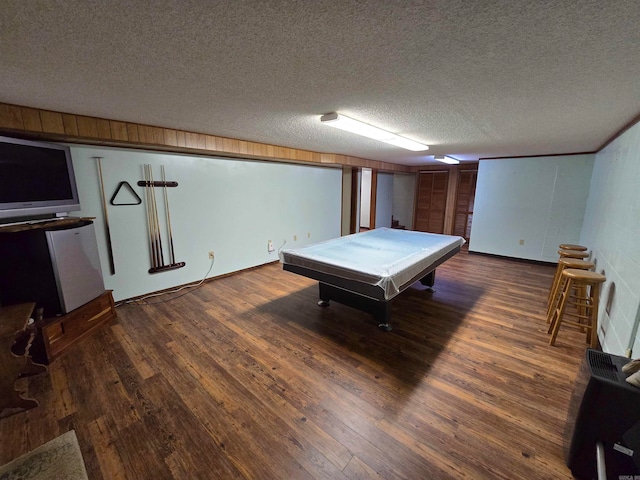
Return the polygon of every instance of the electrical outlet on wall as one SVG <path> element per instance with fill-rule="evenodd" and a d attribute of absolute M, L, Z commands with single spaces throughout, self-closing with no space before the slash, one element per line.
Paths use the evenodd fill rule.
<path fill-rule="evenodd" d="M 268 240 L 268 252 L 273 252 L 274 250 L 273 242 L 270 240 Z"/>
<path fill-rule="evenodd" d="M 210 260 L 214 260 L 214 251 L 209 251 L 208 253 L 208 257 Z"/>

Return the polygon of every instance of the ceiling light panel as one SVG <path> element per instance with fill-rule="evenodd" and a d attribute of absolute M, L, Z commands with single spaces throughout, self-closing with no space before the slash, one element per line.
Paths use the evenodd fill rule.
<path fill-rule="evenodd" d="M 399 147 L 413 151 L 424 151 L 430 149 L 427 145 L 417 142 L 384 130 L 374 126 L 364 123 L 334 112 L 329 114 L 323 115 L 320 120 L 323 124 L 346 131 L 373 139 Z"/>
<path fill-rule="evenodd" d="M 435 157 L 434 155 L 434 160 L 441 162 L 446 164 L 455 165 L 460 163 L 460 161 L 451 157 L 443 155 L 436 155 Z"/>

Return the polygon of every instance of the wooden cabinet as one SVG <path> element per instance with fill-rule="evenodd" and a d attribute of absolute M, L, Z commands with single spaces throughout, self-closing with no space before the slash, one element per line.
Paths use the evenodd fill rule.
<path fill-rule="evenodd" d="M 414 230 L 460 236 L 469 241 L 471 229 L 475 199 L 475 192 L 478 168 L 478 163 L 467 163 L 448 167 L 432 167 L 419 171 L 415 207 L 415 215 Z"/>
<path fill-rule="evenodd" d="M 419 174 L 416 210 L 414 226 L 415 230 L 420 231 L 440 234 L 444 233 L 444 225 L 449 175 L 449 170 L 443 171 L 421 171 Z"/>
<path fill-rule="evenodd" d="M 113 298 L 111 291 L 106 291 L 104 294 L 67 314 L 58 317 L 45 319 L 36 323 L 39 335 L 40 347 L 45 352 L 40 352 L 39 360 L 49 363 L 74 344 L 94 332 L 108 322 L 116 318 L 116 313 Z"/>

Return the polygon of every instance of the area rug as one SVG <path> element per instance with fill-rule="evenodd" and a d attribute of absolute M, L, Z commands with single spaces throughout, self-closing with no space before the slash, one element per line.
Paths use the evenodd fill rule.
<path fill-rule="evenodd" d="M 72 430 L 54 439 L 0 467 L 0 480 L 82 480 L 88 479 L 84 463 L 75 432 Z"/>

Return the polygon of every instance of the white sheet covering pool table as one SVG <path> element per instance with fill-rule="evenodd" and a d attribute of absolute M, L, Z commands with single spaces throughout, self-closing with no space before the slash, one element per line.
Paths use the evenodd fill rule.
<path fill-rule="evenodd" d="M 400 293 L 400 288 L 439 259 L 463 245 L 466 241 L 461 237 L 386 228 L 380 228 L 368 231 L 341 237 L 294 249 L 281 250 L 280 257 L 282 263 L 300 266 L 328 274 L 380 287 L 384 293 L 384 297 L 387 301 Z"/>

